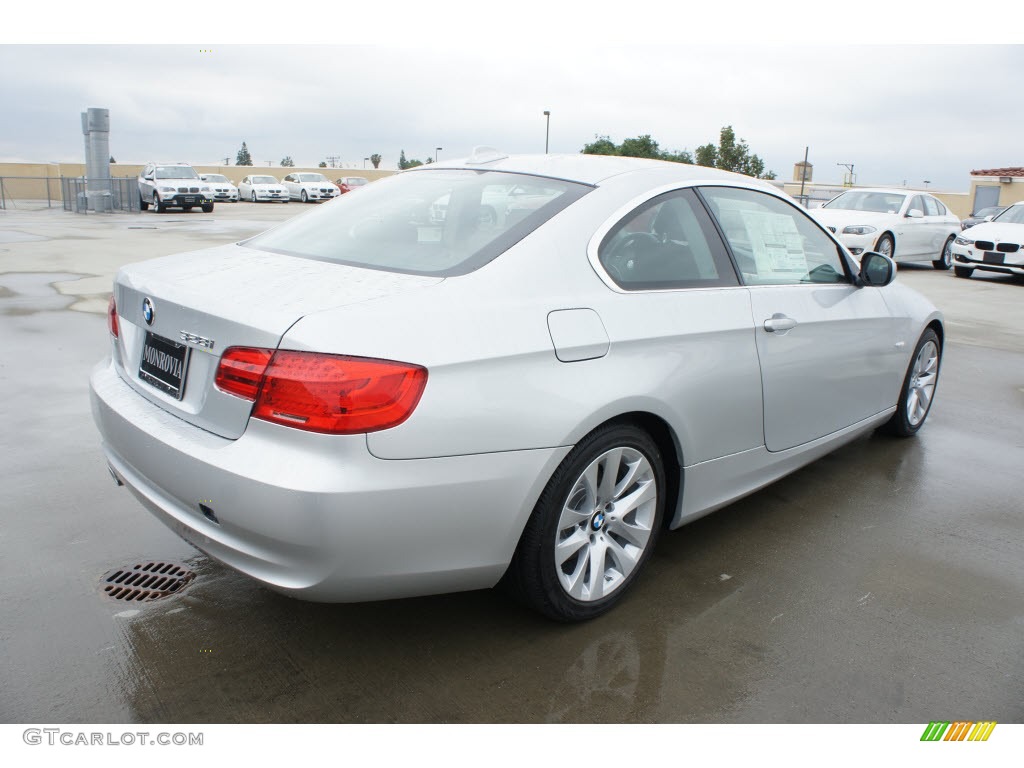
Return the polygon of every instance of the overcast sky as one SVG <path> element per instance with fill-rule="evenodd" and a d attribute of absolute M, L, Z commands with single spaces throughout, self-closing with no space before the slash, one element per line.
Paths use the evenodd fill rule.
<path fill-rule="evenodd" d="M 648 133 L 666 150 L 690 149 L 717 139 L 721 126 L 730 125 L 780 178 L 788 179 L 808 144 L 816 181 L 837 182 L 844 171 L 838 163 L 853 163 L 859 183 L 920 186 L 927 179 L 933 189 L 967 191 L 970 170 L 1024 164 L 1024 100 L 1020 83 L 1024 67 L 1024 46 L 894 45 L 877 46 L 783 45 L 782 41 L 808 37 L 782 28 L 762 37 L 779 37 L 776 45 L 718 42 L 711 45 L 675 44 L 656 34 L 654 44 L 639 45 L 564 35 L 549 27 L 529 45 L 512 34 L 459 37 L 434 33 L 388 45 L 247 45 L 208 43 L 185 45 L 46 45 L 10 42 L 0 45 L 0 160 L 82 162 L 81 112 L 91 106 L 111 109 L 111 153 L 123 164 L 167 159 L 206 165 L 232 159 L 244 140 L 258 166 L 290 155 L 298 165 L 314 165 L 334 154 L 345 168 L 362 168 L 363 158 L 378 152 L 392 169 L 402 149 L 409 158 L 427 159 L 439 146 L 442 160 L 466 155 L 480 143 L 512 153 L 544 152 L 545 110 L 551 110 L 550 151 L 576 153 L 598 134 L 616 141 Z"/>

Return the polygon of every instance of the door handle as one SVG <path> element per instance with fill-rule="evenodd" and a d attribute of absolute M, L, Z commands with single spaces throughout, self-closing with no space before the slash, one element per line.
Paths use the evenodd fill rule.
<path fill-rule="evenodd" d="M 764 329 L 769 333 L 789 331 L 797 325 L 797 321 L 781 313 L 775 313 L 772 317 L 764 321 Z"/>

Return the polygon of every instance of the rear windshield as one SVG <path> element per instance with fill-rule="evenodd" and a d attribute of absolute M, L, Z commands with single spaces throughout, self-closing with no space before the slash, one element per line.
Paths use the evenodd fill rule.
<path fill-rule="evenodd" d="M 856 191 L 851 191 L 844 193 L 822 206 L 828 209 L 840 209 L 884 213 L 899 213 L 907 195 L 897 193 Z"/>
<path fill-rule="evenodd" d="M 360 267 L 414 274 L 445 276 L 465 274 L 485 265 L 591 189 L 586 185 L 562 180 L 492 171 L 438 170 L 412 171 L 375 182 L 359 195 L 346 195 L 246 242 L 247 247 Z"/>

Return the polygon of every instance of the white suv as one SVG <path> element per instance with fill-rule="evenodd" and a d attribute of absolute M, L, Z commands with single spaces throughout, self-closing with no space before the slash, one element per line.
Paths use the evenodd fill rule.
<path fill-rule="evenodd" d="M 207 213 L 214 211 L 214 201 L 210 185 L 202 181 L 198 173 L 188 163 L 150 163 L 145 166 L 138 179 L 138 185 L 141 210 L 147 210 L 151 204 L 157 213 L 163 213 L 167 208 L 177 207 L 189 212 L 194 206 L 200 206 Z"/>

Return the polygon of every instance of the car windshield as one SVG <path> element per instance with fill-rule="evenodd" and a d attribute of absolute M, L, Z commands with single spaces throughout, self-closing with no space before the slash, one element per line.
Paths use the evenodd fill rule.
<path fill-rule="evenodd" d="M 984 208 L 972 214 L 973 217 L 983 218 L 987 216 L 996 216 L 1004 209 L 999 206 L 991 207 Z"/>
<path fill-rule="evenodd" d="M 200 179 L 198 174 L 191 166 L 157 166 L 155 169 L 155 179 Z"/>
<path fill-rule="evenodd" d="M 214 174 L 208 174 L 204 177 L 206 181 L 221 183 L 225 183 L 229 181 L 224 175 Z"/>
<path fill-rule="evenodd" d="M 491 261 L 564 208 L 590 191 L 590 186 L 561 180 L 492 171 L 460 170 L 429 170 L 404 173 L 376 182 L 358 196 L 342 196 L 332 203 L 245 242 L 248 247 L 367 268 L 415 274 L 446 276 L 466 274 Z M 520 195 L 507 194 L 512 187 L 522 191 Z"/>
<path fill-rule="evenodd" d="M 823 208 L 885 213 L 899 213 L 907 195 L 896 193 L 860 191 L 848 191 L 822 206 Z"/>
<path fill-rule="evenodd" d="M 278 184 L 277 180 L 271 176 L 251 176 L 252 183 L 257 184 Z"/>
<path fill-rule="evenodd" d="M 1009 207 L 1001 214 L 995 217 L 992 221 L 997 221 L 1001 223 L 1024 224 L 1024 205 L 1016 204 Z"/>
<path fill-rule="evenodd" d="M 322 174 L 316 173 L 302 173 L 304 174 L 297 174 L 299 182 L 326 182 L 327 180 Z"/>

